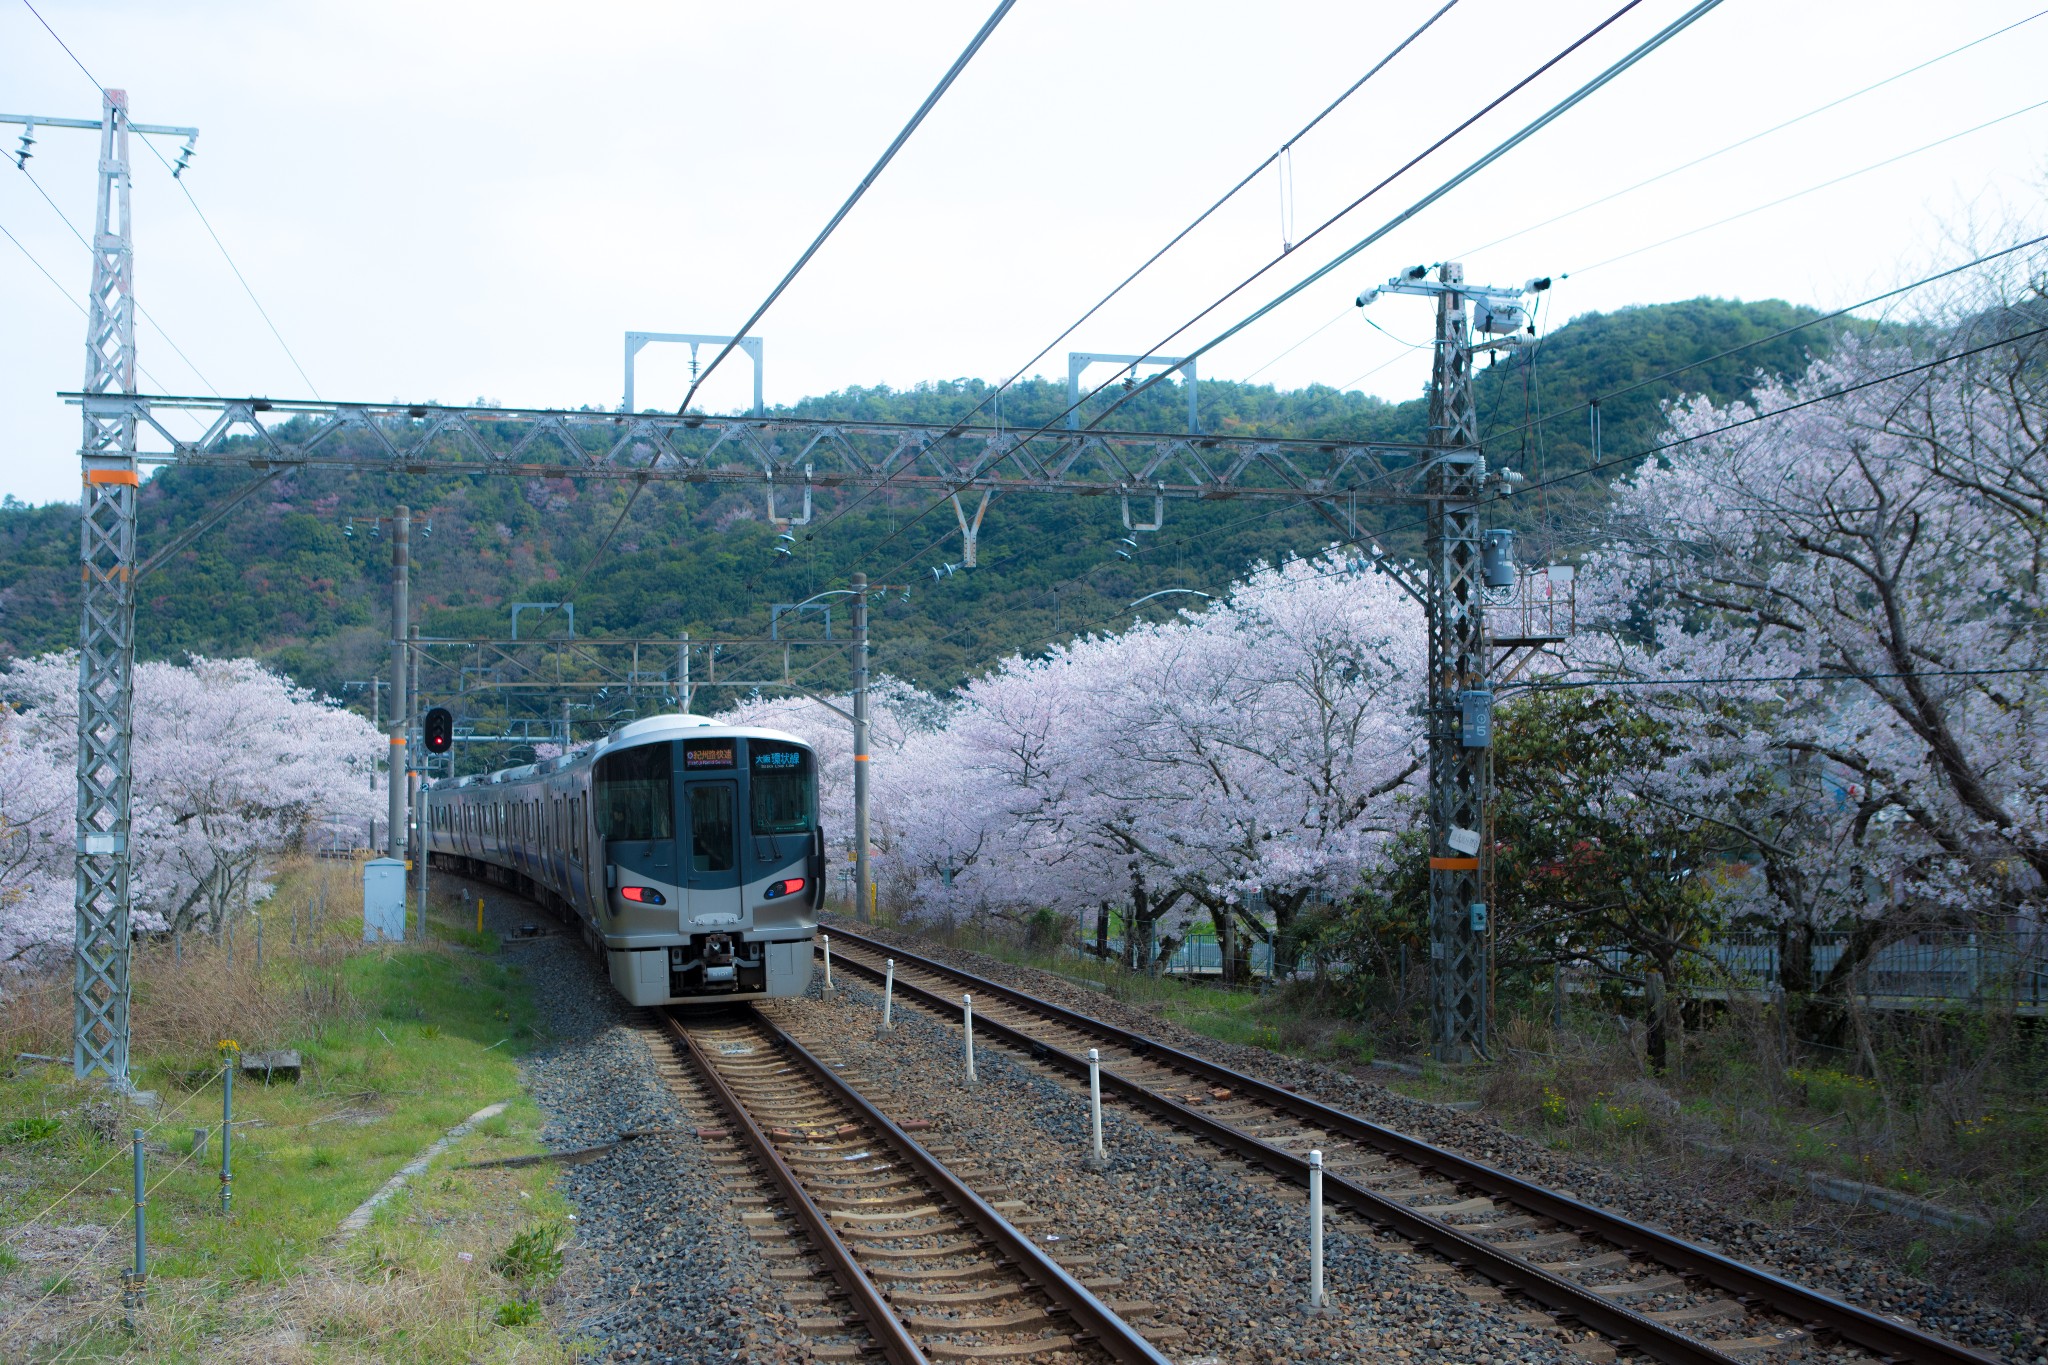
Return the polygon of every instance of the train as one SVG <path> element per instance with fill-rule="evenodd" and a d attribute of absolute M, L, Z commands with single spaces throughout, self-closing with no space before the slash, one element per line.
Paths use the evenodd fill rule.
<path fill-rule="evenodd" d="M 738 998 L 800 995 L 809 987 L 826 864 L 824 834 L 818 818 L 816 753 L 796 735 L 768 729 L 727 726 L 698 715 L 666 714 L 633 721 L 590 748 L 527 765 L 425 784 L 419 817 L 430 865 L 508 886 L 554 910 L 579 929 L 621 997 L 633 1005 L 728 1004 Z"/>

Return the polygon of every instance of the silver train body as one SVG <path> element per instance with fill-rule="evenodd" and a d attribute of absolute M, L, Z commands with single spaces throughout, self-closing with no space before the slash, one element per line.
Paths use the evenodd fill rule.
<path fill-rule="evenodd" d="M 810 745 L 781 731 L 723 726 L 691 715 L 662 715 L 633 722 L 591 749 L 531 765 L 427 784 L 421 808 L 431 864 L 517 889 L 573 920 L 602 959 L 612 985 L 633 1005 L 728 1002 L 744 997 L 801 995 L 812 979 L 814 935 L 823 892 L 824 842 L 817 818 L 816 757 Z"/>

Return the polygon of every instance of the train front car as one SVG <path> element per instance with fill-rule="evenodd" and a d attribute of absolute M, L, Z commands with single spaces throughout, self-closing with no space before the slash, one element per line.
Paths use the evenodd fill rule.
<path fill-rule="evenodd" d="M 605 881 L 591 889 L 611 982 L 633 1004 L 724 1002 L 737 997 L 801 995 L 811 981 L 814 933 L 823 892 L 824 849 L 817 813 L 815 758 L 810 746 L 790 735 L 768 730 L 715 728 L 697 717 L 656 717 L 627 726 L 599 750 L 589 770 L 590 803 Z"/>
<path fill-rule="evenodd" d="M 578 922 L 620 994 L 636 1005 L 728 1002 L 737 997 L 799 995 L 808 987 L 825 867 L 823 835 L 817 817 L 815 754 L 794 735 L 769 730 L 725 727 L 695 715 L 664 715 L 633 722 L 587 751 L 523 767 L 429 784 L 422 805 L 435 864 L 515 888 Z"/>

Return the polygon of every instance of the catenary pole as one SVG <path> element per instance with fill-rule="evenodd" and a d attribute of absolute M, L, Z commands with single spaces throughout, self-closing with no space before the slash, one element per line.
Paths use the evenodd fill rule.
<path fill-rule="evenodd" d="M 408 653 L 406 630 L 409 620 L 409 507 L 400 504 L 393 519 L 392 558 L 392 698 L 389 716 L 389 768 L 386 852 L 388 857 L 402 859 L 406 856 L 407 734 L 411 710 L 407 699 Z"/>
<path fill-rule="evenodd" d="M 1427 489 L 1436 496 L 1428 510 L 1428 732 L 1430 819 L 1429 918 L 1432 1019 L 1435 1053 L 1441 1061 L 1469 1061 L 1483 1046 L 1481 947 L 1470 908 L 1483 899 L 1480 838 L 1490 770 L 1490 748 L 1466 746 L 1462 735 L 1463 694 L 1487 687 L 1478 503 L 1485 475 L 1471 382 L 1472 358 L 1462 264 L 1447 261 L 1440 268 L 1434 367 L 1430 393 L 1429 444 L 1437 450 L 1429 467 Z"/>
<path fill-rule="evenodd" d="M 136 395 L 133 255 L 131 238 L 128 100 L 124 90 L 105 89 L 103 96 L 83 400 L 81 524 L 82 607 L 77 724 L 74 909 L 74 1075 L 83 1080 L 97 1073 L 122 1089 L 129 1085 L 131 751 L 135 607 L 134 578 L 138 494 L 137 425 L 132 402 L 101 407 L 95 397 Z"/>
<path fill-rule="evenodd" d="M 869 706 L 869 641 L 867 579 L 865 573 L 857 573 L 852 578 L 853 646 L 853 720 L 855 828 L 855 917 L 869 923 L 874 921 L 870 858 Z"/>

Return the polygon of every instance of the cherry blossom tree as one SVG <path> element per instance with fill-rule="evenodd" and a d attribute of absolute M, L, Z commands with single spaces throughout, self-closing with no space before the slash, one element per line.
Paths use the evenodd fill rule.
<path fill-rule="evenodd" d="M 37 728 L 14 708 L 0 702 L 0 963 L 21 964 L 45 955 L 52 945 L 69 941 L 72 920 L 71 831 L 75 783 L 70 771 Z"/>
<path fill-rule="evenodd" d="M 2048 868 L 2048 753 L 2038 720 L 2048 687 L 2043 570 L 2048 566 L 2048 467 L 2041 349 L 2023 344 L 1932 367 L 1917 349 L 1849 343 L 1795 381 L 1760 381 L 1752 404 L 1722 408 L 1700 401 L 1672 410 L 1672 433 L 1687 442 L 1618 487 L 1617 536 L 1580 574 L 1580 609 L 1605 629 L 1579 645 L 1580 666 L 1617 682 L 1683 741 L 1650 781 L 1600 798 L 1680 813 L 1734 835 L 1758 861 L 1762 879 L 1728 885 L 1728 907 L 1780 924 L 1787 989 L 1838 991 L 1883 940 L 1920 925 L 2037 917 Z M 1950 353 L 2042 321 L 2024 308 L 1983 316 L 1928 343 Z M 1848 947 L 1825 980 L 1815 981 L 1811 948 L 1815 932 L 1847 925 Z"/>
<path fill-rule="evenodd" d="M 376 761 L 381 738 L 367 720 L 317 697 L 251 660 L 194 659 L 187 664 L 139 663 L 135 676 L 131 850 L 136 927 L 182 934 L 198 926 L 218 932 L 266 858 L 301 845 L 327 824 L 361 825 L 383 805 L 364 780 Z M 76 657 L 51 655 L 14 663 L 0 684 L 15 709 L 5 730 L 6 750 L 38 755 L 44 768 L 62 774 L 67 796 L 54 814 L 48 810 L 48 777 L 0 765 L 0 806 L 43 809 L 40 828 L 69 831 L 72 814 L 68 791 L 75 752 Z M 70 940 L 69 841 L 61 838 L 61 853 L 42 855 L 41 877 L 61 877 L 62 894 L 33 893 L 34 880 L 22 881 L 21 910 L 0 900 L 9 950 Z"/>

